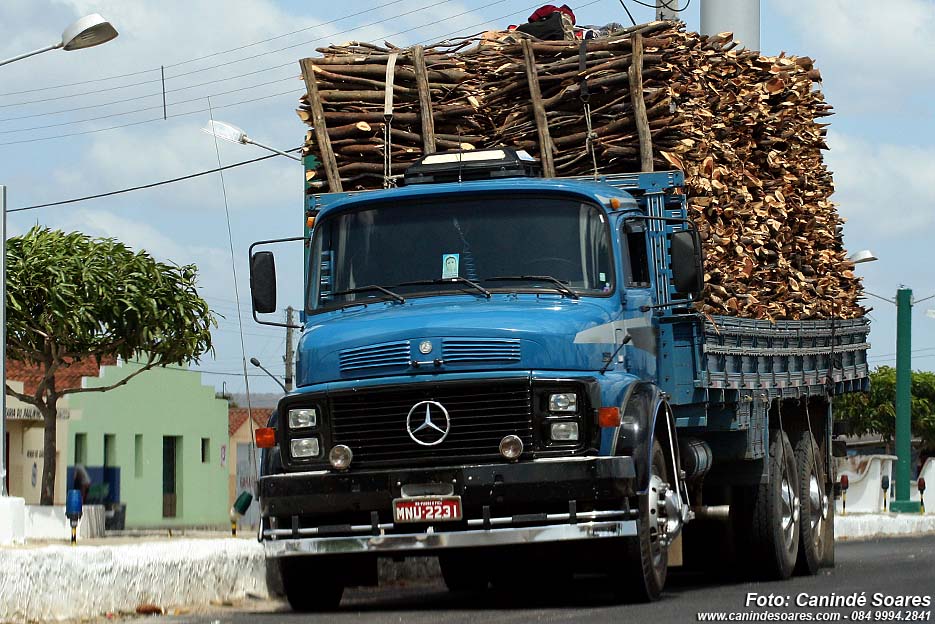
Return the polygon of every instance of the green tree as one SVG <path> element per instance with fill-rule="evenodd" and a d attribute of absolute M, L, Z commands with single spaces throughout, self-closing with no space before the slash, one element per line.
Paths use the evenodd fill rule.
<path fill-rule="evenodd" d="M 156 366 L 194 362 L 212 348 L 210 328 L 217 323 L 206 302 L 195 291 L 197 271 L 194 265 L 178 266 L 158 262 L 144 251 L 135 252 L 114 239 L 92 238 L 78 232 L 68 233 L 37 226 L 22 236 L 7 240 L 7 357 L 37 368 L 41 378 L 33 394 L 18 393 L 6 385 L 6 393 L 38 408 L 44 420 L 44 455 L 40 504 L 52 505 L 56 472 L 56 404 L 60 397 L 74 393 L 107 391 L 127 383 L 133 377 Z M 76 362 L 91 358 L 99 364 L 103 358 L 138 359 L 143 366 L 113 385 L 97 388 L 57 388 L 55 374 Z"/>
<path fill-rule="evenodd" d="M 896 371 L 893 367 L 883 366 L 871 372 L 870 377 L 871 384 L 869 392 L 848 394 L 836 397 L 834 405 L 836 419 L 844 421 L 851 432 L 857 436 L 869 433 L 881 435 L 887 441 L 892 440 L 895 434 L 895 401 Z M 911 390 L 911 410 L 912 418 L 911 427 L 913 435 L 920 437 L 927 448 L 935 448 L 935 373 L 917 371 L 912 373 Z"/>

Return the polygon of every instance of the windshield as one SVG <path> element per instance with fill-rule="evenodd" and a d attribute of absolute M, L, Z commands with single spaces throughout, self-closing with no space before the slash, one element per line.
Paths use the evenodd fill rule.
<path fill-rule="evenodd" d="M 483 296 L 481 291 L 560 292 L 587 295 L 604 295 L 614 288 L 609 230 L 606 216 L 596 205 L 574 198 L 515 194 L 466 198 L 435 198 L 404 205 L 383 203 L 331 216 L 316 226 L 311 255 L 309 309 L 320 309 L 377 299 L 396 300 L 384 291 L 367 287 L 379 286 L 403 297 L 455 291 Z M 484 287 L 480 290 L 463 281 L 469 280 Z"/>

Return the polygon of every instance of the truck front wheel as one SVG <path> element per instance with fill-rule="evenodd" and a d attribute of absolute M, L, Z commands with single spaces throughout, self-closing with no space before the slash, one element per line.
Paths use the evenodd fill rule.
<path fill-rule="evenodd" d="M 637 602 L 651 602 L 659 599 L 666 580 L 668 561 L 668 550 L 664 540 L 665 519 L 660 516 L 666 492 L 671 486 L 667 477 L 667 463 L 659 440 L 653 440 L 651 469 L 648 494 L 639 497 L 640 516 L 637 521 L 638 536 L 624 539 L 618 553 L 619 557 L 613 564 L 615 568 L 611 575 L 615 594 L 620 598 Z"/>
<path fill-rule="evenodd" d="M 304 612 L 331 611 L 337 608 L 343 595 L 344 585 L 333 573 L 329 574 L 327 567 L 317 557 L 285 557 L 280 560 L 280 570 L 284 593 L 293 611 Z"/>

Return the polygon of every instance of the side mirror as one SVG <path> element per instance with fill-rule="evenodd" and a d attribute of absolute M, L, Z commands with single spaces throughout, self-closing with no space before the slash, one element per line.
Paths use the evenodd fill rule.
<path fill-rule="evenodd" d="M 684 296 L 699 297 L 703 288 L 703 271 L 701 249 L 701 239 L 696 229 L 691 229 L 673 233 L 670 238 L 670 249 L 673 284 L 677 293 Z"/>
<path fill-rule="evenodd" d="M 270 313 L 275 312 L 277 306 L 276 277 L 274 253 L 267 251 L 259 251 L 252 255 L 250 263 L 250 282 L 253 310 L 257 313 Z"/>

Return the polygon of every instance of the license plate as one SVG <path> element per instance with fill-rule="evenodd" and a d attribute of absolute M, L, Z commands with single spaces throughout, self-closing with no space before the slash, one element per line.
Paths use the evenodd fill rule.
<path fill-rule="evenodd" d="M 450 496 L 448 497 L 423 497 L 394 499 L 393 504 L 394 523 L 418 523 L 456 521 L 462 519 L 461 500 L 460 496 Z"/>

